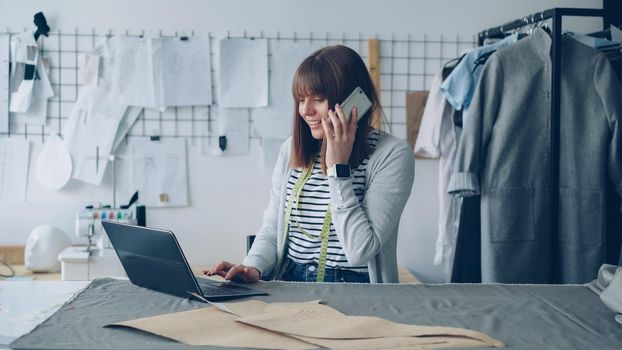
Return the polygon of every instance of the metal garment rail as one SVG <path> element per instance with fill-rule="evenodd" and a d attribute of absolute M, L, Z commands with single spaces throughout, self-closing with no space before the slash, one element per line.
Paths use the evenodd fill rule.
<path fill-rule="evenodd" d="M 559 222 L 559 179 L 560 159 L 559 152 L 561 89 L 562 30 L 562 23 L 563 17 L 605 17 L 614 18 L 607 15 L 603 9 L 559 8 L 553 8 L 521 18 L 497 27 L 487 29 L 479 33 L 478 38 L 479 47 L 483 45 L 484 39 L 489 38 L 502 38 L 506 36 L 505 32 L 525 27 L 545 20 L 552 19 L 552 50 L 551 54 L 552 58 L 551 103 L 550 156 L 550 214 L 551 247 L 555 247 L 558 238 Z M 549 274 L 551 282 L 560 282 L 554 278 L 561 276 L 554 270 L 554 264 L 550 264 Z M 554 248 L 550 257 L 552 261 L 558 261 L 558 252 Z"/>

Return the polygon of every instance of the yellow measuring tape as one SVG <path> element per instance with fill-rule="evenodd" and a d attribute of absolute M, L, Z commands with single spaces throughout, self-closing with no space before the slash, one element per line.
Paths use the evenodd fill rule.
<path fill-rule="evenodd" d="M 327 254 L 328 244 L 331 220 L 330 202 L 326 211 L 322 228 L 320 234 L 321 243 L 316 282 L 324 282 Z M 305 184 L 311 176 L 312 172 L 312 167 L 310 168 L 305 168 L 295 184 L 290 194 L 285 214 L 284 224 L 285 232 L 285 240 L 289 231 L 289 224 L 292 210 L 294 205 L 294 201 L 296 201 L 296 209 L 300 208 L 300 203 L 299 198 Z M 311 235 L 298 224 L 297 225 L 298 227 L 304 235 L 311 239 L 315 239 L 315 236 Z"/>

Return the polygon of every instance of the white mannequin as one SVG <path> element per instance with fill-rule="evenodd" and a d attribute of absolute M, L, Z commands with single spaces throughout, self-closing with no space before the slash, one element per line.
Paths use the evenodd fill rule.
<path fill-rule="evenodd" d="M 25 250 L 25 265 L 27 269 L 36 272 L 55 272 L 60 271 L 60 262 L 58 258 L 59 253 L 65 248 L 71 245 L 71 240 L 62 230 L 56 227 L 48 225 L 40 225 L 33 229 L 28 239 Z"/>

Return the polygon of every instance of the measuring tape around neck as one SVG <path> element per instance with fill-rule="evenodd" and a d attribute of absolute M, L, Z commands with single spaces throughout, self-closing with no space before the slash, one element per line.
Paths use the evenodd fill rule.
<path fill-rule="evenodd" d="M 285 214 L 284 225 L 285 234 L 284 241 L 285 241 L 289 232 L 291 212 L 294 206 L 294 200 L 296 203 L 296 209 L 298 209 L 300 205 L 299 199 L 304 186 L 311 176 L 312 172 L 312 167 L 305 168 L 296 182 L 290 194 Z M 329 235 L 330 229 L 331 217 L 330 202 L 326 211 L 322 228 L 320 234 L 321 243 L 319 261 L 316 282 L 324 282 Z M 316 237 L 310 234 L 299 225 L 298 227 L 304 235 L 311 239 L 315 239 Z"/>

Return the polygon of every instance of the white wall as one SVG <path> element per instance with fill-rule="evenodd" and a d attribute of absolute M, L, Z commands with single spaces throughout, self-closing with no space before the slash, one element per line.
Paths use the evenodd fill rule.
<path fill-rule="evenodd" d="M 319 33 L 371 33 L 473 35 L 480 31 L 529 14 L 553 7 L 579 7 L 602 8 L 602 0 L 437 0 L 433 1 L 411 0 L 322 0 L 310 1 L 288 0 L 230 0 L 226 1 L 202 0 L 116 0 L 96 1 L 74 0 L 37 1 L 33 0 L 0 0 L 0 30 L 31 28 L 34 12 L 43 11 L 52 28 L 65 31 L 90 29 L 119 31 L 160 30 L 193 30 L 197 33 L 207 32 L 248 31 Z M 147 213 L 149 226 L 166 228 L 175 231 L 191 264 L 210 264 L 221 259 L 240 261 L 245 253 L 245 236 L 259 228 L 263 209 L 267 202 L 270 179 L 260 175 L 258 170 L 259 144 L 254 140 L 250 156 L 229 158 L 201 157 L 199 144 L 189 144 L 188 162 L 190 207 L 171 209 L 149 209 Z M 99 188 L 73 181 L 60 192 L 46 191 L 30 176 L 26 204 L 0 204 L 0 244 L 24 244 L 32 228 L 43 223 L 56 225 L 73 236 L 74 217 L 78 209 L 87 203 L 112 202 L 111 177 L 107 174 L 104 185 Z M 424 281 L 443 281 L 440 268 L 432 265 L 437 216 L 437 162 L 432 160 L 417 160 L 414 190 L 402 216 L 398 260 Z M 132 192 L 128 185 L 129 168 L 122 160 L 118 170 L 119 178 L 118 202 L 126 202 Z M 33 142 L 32 163 L 41 148 L 40 142 Z M 587 27 L 597 29 L 592 22 Z"/>

